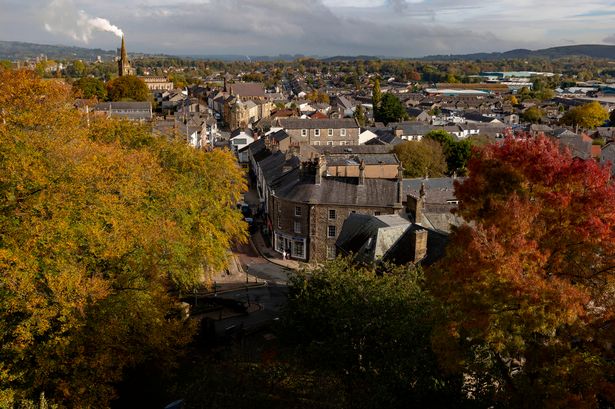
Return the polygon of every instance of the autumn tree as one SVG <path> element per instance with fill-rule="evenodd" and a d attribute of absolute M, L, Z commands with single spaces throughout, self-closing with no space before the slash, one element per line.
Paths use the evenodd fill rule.
<path fill-rule="evenodd" d="M 597 100 L 589 103 L 575 107 L 570 108 L 564 115 L 561 120 L 563 124 L 574 126 L 578 126 L 585 129 L 592 129 L 601 125 L 609 119 L 609 113 Z"/>
<path fill-rule="evenodd" d="M 108 99 L 111 101 L 147 101 L 151 99 L 151 95 L 144 81 L 135 76 L 128 75 L 115 78 L 107 83 L 107 89 Z"/>
<path fill-rule="evenodd" d="M 613 294 L 615 290 L 615 188 L 610 182 L 610 172 L 594 162 L 575 159 L 545 137 L 533 138 L 526 135 L 515 138 L 510 136 L 501 144 L 490 145 L 474 155 L 469 163 L 469 178 L 456 185 L 456 197 L 460 200 L 459 215 L 473 225 L 464 225 L 454 232 L 445 257 L 429 275 L 430 286 L 449 317 L 435 330 L 434 343 L 444 369 L 466 375 L 465 390 L 488 404 L 510 407 L 596 408 L 612 406 L 615 401 L 615 354 L 613 350 L 615 309 Z"/>
<path fill-rule="evenodd" d="M 159 366 L 171 365 L 181 346 L 190 341 L 193 326 L 180 320 L 170 289 L 190 290 L 203 284 L 210 273 L 225 268 L 231 243 L 244 237 L 245 227 L 234 207 L 244 186 L 240 171 L 230 153 L 193 150 L 182 141 L 171 141 L 155 137 L 143 126 L 100 118 L 92 121 L 89 129 L 79 111 L 73 109 L 70 89 L 62 81 L 44 81 L 28 71 L 0 71 L 0 235 L 0 406 L 11 407 L 26 399 L 35 400 L 44 392 L 48 400 L 67 407 L 106 407 L 115 394 L 114 387 L 126 369 L 152 360 Z"/>
<path fill-rule="evenodd" d="M 524 110 L 520 116 L 521 120 L 524 122 L 535 124 L 540 123 L 544 115 L 544 111 L 539 108 L 535 106 L 534 106 L 527 108 L 525 111 Z"/>
<path fill-rule="evenodd" d="M 313 102 L 320 103 L 324 103 L 329 104 L 330 100 L 329 95 L 325 92 L 321 92 L 317 90 L 314 90 L 307 94 L 307 99 Z"/>
<path fill-rule="evenodd" d="M 439 177 L 444 176 L 447 171 L 446 159 L 442 147 L 438 142 L 431 139 L 425 139 L 421 141 L 406 141 L 395 146 L 394 151 L 404 167 L 404 176 L 412 178 L 423 177 Z"/>

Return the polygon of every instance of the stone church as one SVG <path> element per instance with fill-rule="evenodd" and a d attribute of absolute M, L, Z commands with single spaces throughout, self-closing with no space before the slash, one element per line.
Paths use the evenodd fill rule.
<path fill-rule="evenodd" d="M 135 69 L 131 67 L 130 62 L 128 58 L 126 50 L 124 37 L 122 37 L 120 56 L 118 60 L 118 75 L 120 76 L 131 75 L 135 75 Z"/>

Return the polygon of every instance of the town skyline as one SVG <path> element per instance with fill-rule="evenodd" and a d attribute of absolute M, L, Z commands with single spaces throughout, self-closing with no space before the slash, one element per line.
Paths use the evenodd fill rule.
<path fill-rule="evenodd" d="M 535 49 L 578 44 L 615 44 L 615 34 L 609 24 L 609 16 L 615 15 L 615 4 L 600 0 L 594 0 L 580 4 L 570 1 L 546 1 L 538 4 L 534 1 L 513 2 L 506 0 L 484 4 L 475 0 L 456 2 L 441 0 L 375 0 L 343 1 L 321 0 L 309 3 L 297 0 L 287 2 L 246 0 L 227 2 L 218 0 L 198 1 L 107 1 L 104 5 L 87 0 L 35 0 L 26 2 L 6 0 L 5 11 L 0 18 L 0 38 L 5 40 L 111 49 L 117 48 L 119 33 L 123 33 L 129 41 L 131 51 L 177 55 L 264 55 L 297 54 L 322 56 L 351 55 L 366 55 L 415 58 L 437 54 L 465 54 L 479 52 L 499 52 L 519 48 Z M 99 22 L 110 23 L 101 29 Z"/>

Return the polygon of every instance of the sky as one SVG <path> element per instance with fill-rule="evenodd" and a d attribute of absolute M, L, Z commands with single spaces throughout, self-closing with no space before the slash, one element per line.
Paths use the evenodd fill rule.
<path fill-rule="evenodd" d="M 536 49 L 554 46 L 578 44 L 615 44 L 615 1 L 595 0 L 289 0 L 0 0 L 0 40 L 81 46 L 113 50 L 119 46 L 119 32 L 125 33 L 128 51 L 180 55 L 263 55 L 296 54 L 326 56 L 343 55 L 371 55 L 395 57 L 419 57 L 427 55 L 503 51 L 518 48 Z"/>

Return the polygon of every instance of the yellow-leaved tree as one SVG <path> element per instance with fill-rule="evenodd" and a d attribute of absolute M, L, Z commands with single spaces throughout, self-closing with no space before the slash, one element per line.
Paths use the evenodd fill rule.
<path fill-rule="evenodd" d="M 88 128 L 84 116 L 73 107 L 70 89 L 60 81 L 39 79 L 33 72 L 0 70 L 0 407 L 10 407 L 25 399 L 36 399 L 41 393 L 62 407 L 106 407 L 115 396 L 113 385 L 120 381 L 124 370 L 154 357 L 161 362 L 172 359 L 176 351 L 192 338 L 192 326 L 171 314 L 177 306 L 172 289 L 191 289 L 206 279 L 210 273 L 225 268 L 231 244 L 245 239 L 245 227 L 234 205 L 245 187 L 241 171 L 229 152 L 206 152 L 193 149 L 182 141 L 171 141 L 153 136 L 147 126 L 93 117 Z"/>

